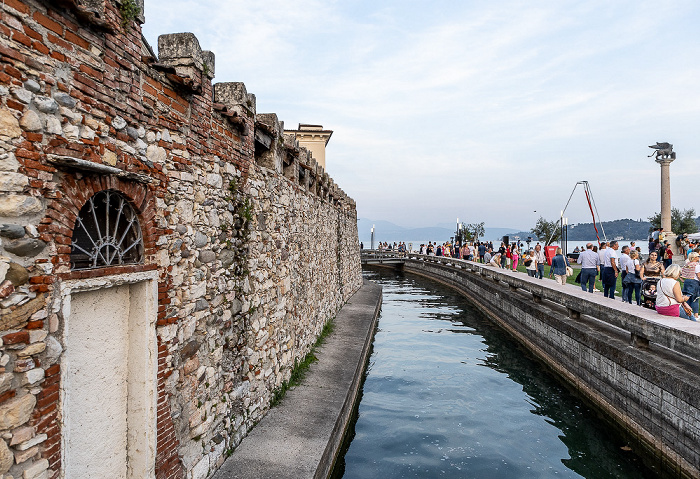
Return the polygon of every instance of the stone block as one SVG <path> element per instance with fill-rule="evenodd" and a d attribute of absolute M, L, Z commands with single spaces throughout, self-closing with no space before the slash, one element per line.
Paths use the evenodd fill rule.
<path fill-rule="evenodd" d="M 67 93 L 63 92 L 57 92 L 52 95 L 54 99 L 59 105 L 73 109 L 76 105 L 76 100 Z"/>
<path fill-rule="evenodd" d="M 21 374 L 20 378 L 20 382 L 24 385 L 29 384 L 33 385 L 43 381 L 45 376 L 45 372 L 43 368 L 35 368 Z"/>
<path fill-rule="evenodd" d="M 18 256 L 31 257 L 38 255 L 46 247 L 46 243 L 41 240 L 33 238 L 23 238 L 16 240 L 11 240 L 3 244 L 5 250 Z"/>
<path fill-rule="evenodd" d="M 28 177 L 20 173 L 12 172 L 4 172 L 0 177 L 0 192 L 21 192 L 28 184 Z"/>
<path fill-rule="evenodd" d="M 30 196 L 18 195 L 9 195 L 4 197 L 0 198 L 0 216 L 11 217 L 16 217 L 37 214 L 42 211 L 42 203 L 38 198 Z"/>
<path fill-rule="evenodd" d="M 25 442 L 34 437 L 35 431 L 34 427 L 22 427 L 15 430 L 12 434 L 12 438 L 10 442 L 10 446 L 12 446 Z"/>
<path fill-rule="evenodd" d="M 37 132 L 43 130 L 43 123 L 40 117 L 36 112 L 32 110 L 27 110 L 21 118 L 19 122 L 20 126 L 25 130 L 32 132 Z"/>
<path fill-rule="evenodd" d="M 13 328 L 13 327 L 26 321 L 35 313 L 45 306 L 45 300 L 43 292 L 35 298 L 11 311 L 7 312 L 4 311 L 0 312 L 0 330 L 7 330 Z"/>
<path fill-rule="evenodd" d="M 2 373 L 4 374 L 0 374 L 0 394 L 1 394 L 10 389 L 12 384 L 12 380 L 14 376 L 12 373 Z"/>
<path fill-rule="evenodd" d="M 164 64 L 173 65 L 199 65 L 200 70 L 203 62 L 202 51 L 198 40 L 193 33 L 186 32 L 184 33 L 165 34 L 158 37 L 158 51 L 159 61 Z"/>
<path fill-rule="evenodd" d="M 17 445 L 16 444 L 16 449 L 20 451 L 24 451 L 29 449 L 42 443 L 47 440 L 47 434 L 40 434 L 23 442 Z"/>
<path fill-rule="evenodd" d="M 18 121 L 9 109 L 0 109 L 0 136 L 12 138 L 18 138 L 21 134 L 21 129 Z"/>
<path fill-rule="evenodd" d="M 202 51 L 202 56 L 205 67 L 203 70 L 210 79 L 215 78 L 215 55 L 213 52 L 206 50 L 208 51 Z"/>
<path fill-rule="evenodd" d="M 244 114 L 244 111 L 251 115 L 255 115 L 256 107 L 256 102 L 255 95 L 248 93 L 244 83 L 240 82 L 221 82 L 214 85 L 214 102 L 222 104 L 229 108 L 240 107 L 242 108 L 241 114 Z"/>
<path fill-rule="evenodd" d="M 25 396 L 13 398 L 0 405 L 0 430 L 3 430 L 17 427 L 26 423 L 30 418 L 33 410 L 36 404 L 36 399 L 34 395 L 30 394 L 23 395 Z"/>
<path fill-rule="evenodd" d="M 34 98 L 34 103 L 39 111 L 43 113 L 49 114 L 53 114 L 57 112 L 59 107 L 57 101 L 52 98 L 43 96 L 38 96 Z"/>
<path fill-rule="evenodd" d="M 29 278 L 29 274 L 26 268 L 14 262 L 10 262 L 5 273 L 5 279 L 11 282 L 14 287 L 17 287 L 23 285 L 28 282 Z"/>
<path fill-rule="evenodd" d="M 42 353 L 46 348 L 46 344 L 43 342 L 36 342 L 38 343 L 31 344 L 25 348 L 17 352 L 18 357 L 28 357 L 33 355 Z"/>
<path fill-rule="evenodd" d="M 41 459 L 33 464 L 24 471 L 23 475 L 23 479 L 42 479 L 48 476 L 47 472 L 49 465 L 48 459 Z"/>
<path fill-rule="evenodd" d="M 4 153 L 0 153 L 0 171 L 9 171 L 14 172 L 18 171 L 19 167 L 19 163 L 16 159 L 15 155 L 9 151 Z"/>
<path fill-rule="evenodd" d="M 15 461 L 18 465 L 30 459 L 38 454 L 39 450 L 39 446 L 35 446 L 31 448 L 24 451 L 15 451 L 14 456 Z"/>
<path fill-rule="evenodd" d="M 6 442 L 0 438 L 0 474 L 8 471 L 13 464 L 14 457 L 12 453 L 8 447 Z"/>

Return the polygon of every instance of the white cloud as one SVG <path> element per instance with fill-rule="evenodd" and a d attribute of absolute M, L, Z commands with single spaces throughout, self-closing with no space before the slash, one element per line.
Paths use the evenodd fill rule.
<path fill-rule="evenodd" d="M 388 2 L 286 1 L 253 2 L 214 0 L 204 2 L 147 0 L 145 34 L 154 45 L 157 34 L 193 30 L 203 47 L 216 53 L 216 81 L 243 81 L 258 98 L 258 112 L 275 111 L 287 125 L 315 121 L 335 131 L 328 149 L 328 169 L 338 184 L 357 200 L 359 215 L 421 226 L 476 215 L 492 225 L 528 228 L 536 217 L 532 211 L 556 217 L 576 180 L 590 180 L 603 217 L 645 217 L 658 210 L 658 172 L 645 146 L 659 140 L 675 143 L 679 158 L 672 167 L 674 204 L 689 208 L 698 198 L 687 198 L 698 179 L 700 100 L 696 86 L 700 75 L 697 27 L 700 8 L 694 1 L 493 2 Z"/>

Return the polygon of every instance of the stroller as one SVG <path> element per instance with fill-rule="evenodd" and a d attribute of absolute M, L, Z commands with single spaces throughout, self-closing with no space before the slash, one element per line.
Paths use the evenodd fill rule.
<path fill-rule="evenodd" d="M 641 287 L 642 305 L 647 308 L 651 309 L 655 309 L 656 299 L 657 284 L 660 278 L 656 277 L 647 277 L 642 283 Z"/>

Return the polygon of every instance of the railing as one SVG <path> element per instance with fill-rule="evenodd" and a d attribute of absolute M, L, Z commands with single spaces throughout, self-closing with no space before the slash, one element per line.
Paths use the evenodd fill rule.
<path fill-rule="evenodd" d="M 382 264 L 383 263 L 403 263 L 408 253 L 391 250 L 361 250 L 361 260 L 363 264 L 374 263 Z"/>
<path fill-rule="evenodd" d="M 531 294 L 533 302 L 540 303 L 550 301 L 566 308 L 570 319 L 579 320 L 582 314 L 630 333 L 632 344 L 637 347 L 648 347 L 651 342 L 700 361 L 700 322 L 694 322 L 679 318 L 674 318 L 660 315 L 654 311 L 589 293 L 570 285 L 560 285 L 554 282 L 532 278 L 520 272 L 513 272 L 484 264 L 448 257 L 431 256 L 412 253 L 382 252 L 381 257 L 392 257 L 394 262 L 404 262 L 410 269 L 410 263 L 430 263 L 452 268 L 460 272 L 470 272 L 506 285 L 512 291 L 522 290 Z"/>

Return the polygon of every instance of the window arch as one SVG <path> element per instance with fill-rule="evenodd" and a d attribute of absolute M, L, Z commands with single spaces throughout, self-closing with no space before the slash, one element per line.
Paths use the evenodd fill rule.
<path fill-rule="evenodd" d="M 103 190 L 92 196 L 81 209 L 74 226 L 71 247 L 71 269 L 90 269 L 115 265 L 134 264 L 139 264 L 143 262 L 143 239 L 137 214 L 124 196 L 114 190 Z"/>

